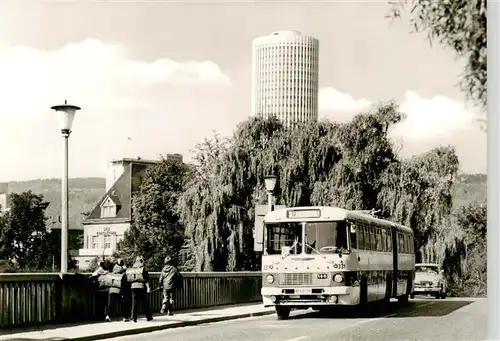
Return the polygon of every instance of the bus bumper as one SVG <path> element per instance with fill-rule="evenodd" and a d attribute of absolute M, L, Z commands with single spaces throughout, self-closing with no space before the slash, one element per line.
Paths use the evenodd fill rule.
<path fill-rule="evenodd" d="M 321 306 L 344 305 L 352 305 L 358 303 L 353 298 L 353 287 L 334 287 L 312 288 L 289 288 L 267 287 L 262 287 L 261 290 L 263 301 L 265 307 L 274 306 L 285 306 L 302 307 Z"/>

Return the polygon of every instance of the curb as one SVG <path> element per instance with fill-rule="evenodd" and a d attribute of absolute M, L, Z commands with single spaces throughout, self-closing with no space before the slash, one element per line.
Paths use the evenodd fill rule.
<path fill-rule="evenodd" d="M 133 335 L 158 331 L 175 328 L 198 325 L 202 324 L 226 321 L 252 317 L 256 317 L 274 314 L 274 310 L 269 311 L 263 311 L 252 313 L 246 313 L 234 315 L 208 318 L 191 321 L 184 321 L 171 323 L 167 323 L 163 325 L 138 327 L 134 329 L 124 330 L 120 330 L 87 336 L 72 338 L 61 338 L 60 340 L 86 341 L 95 340 L 99 340 Z"/>

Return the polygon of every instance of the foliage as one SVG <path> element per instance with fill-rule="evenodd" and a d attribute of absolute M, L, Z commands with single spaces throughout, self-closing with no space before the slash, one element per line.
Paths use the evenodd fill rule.
<path fill-rule="evenodd" d="M 180 199 L 178 209 L 185 227 L 188 244 L 192 249 L 197 271 L 221 271 L 250 270 L 258 268 L 257 258 L 252 249 L 253 242 L 252 235 L 254 205 L 263 203 L 265 198 L 263 179 L 266 174 L 271 173 L 278 175 L 277 194 L 278 203 L 289 206 L 326 205 L 335 205 L 352 209 L 371 209 L 377 206 L 381 184 L 379 180 L 387 168 L 397 161 L 388 134 L 392 126 L 404 118 L 393 101 L 376 107 L 370 112 L 358 115 L 350 123 L 340 124 L 326 121 L 312 123 L 290 130 L 286 129 L 275 119 L 264 120 L 253 118 L 241 124 L 228 146 L 220 147 L 219 158 L 202 167 L 205 171 L 203 176 L 194 177 Z M 209 159 L 205 154 L 216 154 L 203 149 L 198 149 L 199 160 Z"/>
<path fill-rule="evenodd" d="M 487 228 L 487 208 L 485 203 L 473 203 L 461 208 L 459 212 L 454 215 L 454 221 L 461 234 L 461 238 L 457 238 L 457 246 L 453 252 L 450 252 L 444 262 L 444 266 L 450 282 L 452 284 L 451 288 L 455 295 L 462 296 L 486 296 L 487 268 L 487 244 L 486 240 Z"/>
<path fill-rule="evenodd" d="M 124 238 L 118 245 L 118 256 L 124 259 L 127 264 L 132 264 L 135 257 L 139 255 L 143 256 L 150 271 L 160 271 L 163 266 L 165 256 L 170 255 L 174 261 L 179 261 L 181 250 L 184 244 L 184 229 L 180 223 L 175 207 L 178 197 L 183 191 L 189 168 L 184 164 L 169 160 L 165 160 L 158 164 L 150 167 L 145 171 L 138 194 L 134 196 L 132 203 L 132 221 L 130 229 L 125 233 Z"/>
<path fill-rule="evenodd" d="M 43 198 L 43 196 L 34 194 L 30 191 L 19 194 L 12 194 L 10 200 L 10 210 L 0 218 L 0 258 L 9 260 L 11 264 L 18 269 L 23 269 L 27 268 L 36 269 L 50 268 L 52 264 L 52 257 L 58 253 L 49 232 L 47 232 L 45 222 L 46 219 L 44 214 L 48 204 Z"/>
<path fill-rule="evenodd" d="M 445 219 L 451 212 L 453 204 L 452 199 L 452 192 L 454 183 L 457 176 L 459 163 L 453 147 L 441 147 L 401 162 L 394 162 L 381 179 L 382 186 L 378 198 L 383 210 L 396 221 L 408 226 L 414 230 L 416 241 L 416 249 L 422 251 L 422 257 L 426 258 L 424 246 L 430 241 L 434 241 L 437 237 L 436 235 L 445 223 Z M 444 249 L 450 245 L 444 244 Z"/>
<path fill-rule="evenodd" d="M 116 263 L 116 259 L 112 257 L 106 257 L 105 256 L 104 261 L 102 257 L 96 257 L 91 260 L 91 261 L 88 268 L 89 272 L 93 272 L 98 269 L 99 265 L 103 260 L 104 262 L 104 270 L 111 271 Z"/>
<path fill-rule="evenodd" d="M 466 58 L 466 64 L 460 86 L 466 93 L 469 98 L 478 103 L 485 109 L 487 104 L 487 47 L 486 0 L 415 0 L 411 2 L 410 25 L 417 32 L 426 32 L 429 40 L 434 41 L 451 48 L 455 51 L 458 57 Z M 409 0 L 396 0 L 390 2 L 392 6 L 390 18 L 399 17 L 404 6 L 408 4 Z"/>

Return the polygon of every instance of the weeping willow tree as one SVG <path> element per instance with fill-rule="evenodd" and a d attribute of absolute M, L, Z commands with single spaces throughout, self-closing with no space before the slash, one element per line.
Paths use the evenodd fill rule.
<path fill-rule="evenodd" d="M 197 161 L 200 170 L 192 179 L 178 202 L 178 211 L 185 228 L 188 243 L 194 257 L 197 271 L 232 271 L 256 268 L 257 259 L 252 249 L 253 243 L 252 232 L 255 204 L 264 204 L 265 196 L 263 180 L 265 175 L 272 173 L 278 175 L 277 194 L 278 203 L 289 206 L 334 205 L 354 209 L 371 209 L 376 207 L 381 184 L 379 179 L 388 167 L 397 161 L 388 134 L 391 127 L 401 121 L 403 117 L 394 102 L 389 102 L 357 116 L 349 123 L 341 124 L 324 121 L 300 126 L 293 129 L 286 129 L 275 119 L 265 120 L 253 118 L 241 124 L 229 143 L 221 143 L 220 139 L 206 140 L 198 149 Z"/>
<path fill-rule="evenodd" d="M 396 221 L 412 228 L 415 234 L 416 248 L 421 253 L 417 255 L 417 261 L 426 260 L 442 260 L 446 249 L 450 247 L 455 247 L 455 237 L 460 238 L 459 232 L 449 233 L 444 233 L 446 227 L 450 226 L 446 220 L 452 210 L 452 193 L 453 185 L 457 176 L 459 163 L 453 147 L 440 147 L 421 155 L 415 156 L 408 160 L 393 162 L 381 178 L 381 190 L 378 196 L 378 201 L 384 211 Z"/>

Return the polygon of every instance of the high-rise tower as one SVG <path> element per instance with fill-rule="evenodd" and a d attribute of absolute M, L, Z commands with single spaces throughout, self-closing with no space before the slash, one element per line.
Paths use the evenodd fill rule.
<path fill-rule="evenodd" d="M 288 127 L 300 122 L 317 121 L 318 117 L 318 88 L 319 66 L 319 42 L 315 37 L 303 36 L 299 31 L 277 31 L 268 36 L 264 36 L 254 39 L 252 55 L 253 62 L 252 85 L 252 115 L 265 118 L 273 116 L 279 119 Z"/>

